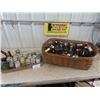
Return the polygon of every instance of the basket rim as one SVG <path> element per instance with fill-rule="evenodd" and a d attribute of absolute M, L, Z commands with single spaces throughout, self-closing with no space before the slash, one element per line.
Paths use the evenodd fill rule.
<path fill-rule="evenodd" d="M 64 39 L 60 38 L 62 39 L 58 38 L 51 38 L 46 41 L 44 42 L 47 42 L 51 40 L 61 40 L 68 41 L 79 42 L 88 43 L 92 45 L 94 45 L 90 42 L 81 40 L 74 40 L 68 39 Z"/>

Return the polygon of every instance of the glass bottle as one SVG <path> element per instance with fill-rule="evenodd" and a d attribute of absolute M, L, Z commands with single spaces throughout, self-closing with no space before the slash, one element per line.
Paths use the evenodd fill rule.
<path fill-rule="evenodd" d="M 88 44 L 86 42 L 83 49 L 83 51 L 82 56 L 85 57 L 90 57 L 90 52 L 88 48 Z"/>
<path fill-rule="evenodd" d="M 26 62 L 25 63 L 25 59 L 23 55 L 20 57 L 20 60 L 21 66 L 25 66 Z"/>
<path fill-rule="evenodd" d="M 1 61 L 6 62 L 7 62 L 7 56 L 8 56 L 6 52 L 2 50 L 1 49 L 1 53 L 5 56 L 2 58 L 1 57 Z"/>
<path fill-rule="evenodd" d="M 15 66 L 16 68 L 20 68 L 21 64 L 20 66 L 20 61 L 16 60 L 18 61 L 15 61 Z"/>

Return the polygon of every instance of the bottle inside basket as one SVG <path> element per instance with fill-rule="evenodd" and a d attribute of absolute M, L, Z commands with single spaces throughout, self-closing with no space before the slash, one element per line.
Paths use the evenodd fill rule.
<path fill-rule="evenodd" d="M 89 44 L 88 47 L 90 54 L 91 57 L 95 55 L 95 51 L 93 49 Z"/>
<path fill-rule="evenodd" d="M 55 44 L 54 47 L 57 54 L 62 54 L 63 52 L 63 43 L 61 42 L 56 42 L 55 40 Z"/>
<path fill-rule="evenodd" d="M 83 56 L 86 57 L 91 57 L 95 55 L 95 53 L 92 47 L 87 43 L 85 43 L 84 47 Z"/>
<path fill-rule="evenodd" d="M 74 58 L 78 58 L 79 56 L 79 55 L 77 51 L 77 45 L 74 43 L 71 47 L 71 49 L 70 49 L 72 53 L 71 54 L 73 55 L 70 55 Z"/>
<path fill-rule="evenodd" d="M 75 55 L 76 49 L 76 48 L 75 44 L 71 43 L 70 48 L 70 52 L 71 56 Z"/>
<path fill-rule="evenodd" d="M 49 45 L 49 46 L 45 48 L 45 52 L 54 53 L 55 53 L 55 49 L 54 45 L 50 44 L 52 45 Z"/>
<path fill-rule="evenodd" d="M 70 44 L 71 43 L 68 42 L 64 43 L 63 51 L 65 55 L 71 56 L 70 55 Z"/>

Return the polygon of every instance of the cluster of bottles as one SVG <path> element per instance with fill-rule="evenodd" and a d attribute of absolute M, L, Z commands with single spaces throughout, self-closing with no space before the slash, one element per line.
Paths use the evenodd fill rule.
<path fill-rule="evenodd" d="M 95 55 L 95 51 L 93 49 L 90 44 L 86 43 L 85 44 L 79 43 L 66 42 L 58 41 L 50 41 L 50 43 L 49 41 L 47 45 L 49 45 L 45 47 L 45 52 L 56 54 L 66 55 L 74 58 L 81 57 L 91 57 Z"/>
<path fill-rule="evenodd" d="M 1 59 L 2 64 L 1 68 L 4 69 L 18 68 L 26 65 L 32 65 L 37 64 L 41 62 L 42 58 L 41 54 L 37 52 L 29 53 L 25 52 L 27 53 L 23 52 L 25 53 L 20 53 L 20 52 L 19 48 L 17 51 L 16 49 L 16 54 L 14 55 L 12 55 L 10 51 L 6 52 L 2 50 L 1 51 L 2 54 L 6 56 L 2 58 Z"/>

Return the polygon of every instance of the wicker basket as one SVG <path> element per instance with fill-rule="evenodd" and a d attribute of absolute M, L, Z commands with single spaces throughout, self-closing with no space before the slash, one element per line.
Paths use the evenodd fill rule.
<path fill-rule="evenodd" d="M 44 43 L 42 47 L 42 51 L 44 62 L 51 64 L 53 64 L 63 66 L 74 68 L 80 69 L 87 70 L 90 68 L 97 53 L 96 51 L 96 47 L 94 46 L 92 46 L 94 45 L 88 42 L 81 41 L 71 40 L 60 39 L 54 38 L 50 38 L 52 39 L 49 39 Z M 74 58 L 62 55 L 55 54 L 46 52 L 44 52 L 45 47 L 47 46 L 49 41 L 56 41 L 54 40 L 65 42 L 69 42 L 67 41 L 74 43 L 80 43 L 84 44 L 85 43 L 89 43 L 95 52 L 95 56 L 91 57 L 82 57 Z"/>

